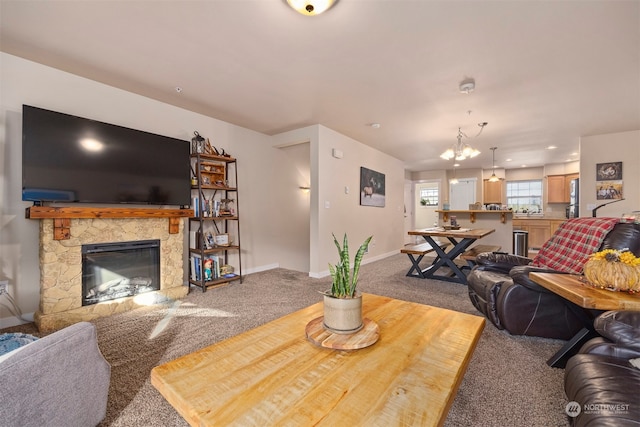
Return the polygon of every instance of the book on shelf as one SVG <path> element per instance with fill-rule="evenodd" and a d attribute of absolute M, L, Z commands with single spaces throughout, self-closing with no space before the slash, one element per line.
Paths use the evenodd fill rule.
<path fill-rule="evenodd" d="M 194 281 L 200 281 L 204 277 L 205 282 L 218 279 L 221 277 L 220 270 L 220 258 L 215 255 L 206 255 L 203 260 L 202 256 L 197 253 L 192 253 L 190 259 L 190 278 Z"/>
<path fill-rule="evenodd" d="M 201 255 L 196 253 L 192 253 L 190 259 L 190 267 L 191 271 L 190 274 L 191 280 L 198 281 L 200 280 L 201 276 L 201 266 L 202 264 L 201 259 Z"/>

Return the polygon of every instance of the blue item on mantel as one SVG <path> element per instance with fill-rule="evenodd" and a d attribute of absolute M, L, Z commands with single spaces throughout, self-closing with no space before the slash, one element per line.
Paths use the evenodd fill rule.
<path fill-rule="evenodd" d="M 32 335 L 21 333 L 8 333 L 0 335 L 0 356 L 32 342 L 37 340 L 39 338 Z"/>

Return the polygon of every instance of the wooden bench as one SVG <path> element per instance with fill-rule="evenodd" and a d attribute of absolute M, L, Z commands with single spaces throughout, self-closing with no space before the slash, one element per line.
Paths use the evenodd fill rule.
<path fill-rule="evenodd" d="M 477 245 L 464 252 L 460 256 L 460 258 L 466 260 L 470 268 L 476 265 L 475 261 L 477 256 L 482 253 L 487 252 L 495 252 L 501 250 L 501 246 L 491 245 Z"/>
<path fill-rule="evenodd" d="M 400 252 L 408 255 L 409 258 L 412 264 L 412 267 L 406 275 L 410 277 L 416 277 L 425 278 L 423 271 L 419 265 L 420 262 L 426 254 L 434 251 L 434 248 L 428 243 L 416 244 L 418 245 L 405 246 Z M 439 247 L 442 249 L 449 245 L 446 243 L 439 243 Z M 419 256 L 416 258 L 415 256 Z"/>

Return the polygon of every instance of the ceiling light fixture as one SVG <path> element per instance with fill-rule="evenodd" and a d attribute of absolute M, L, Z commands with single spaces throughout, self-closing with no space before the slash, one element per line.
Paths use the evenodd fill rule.
<path fill-rule="evenodd" d="M 474 91 L 475 87 L 475 80 L 472 78 L 467 78 L 461 82 L 459 86 L 459 90 L 461 93 L 468 94 Z"/>
<path fill-rule="evenodd" d="M 480 154 L 480 151 L 472 147 L 468 144 L 462 142 L 462 136 L 467 137 L 467 135 L 462 132 L 460 127 L 457 137 L 457 142 L 450 148 L 440 155 L 441 159 L 450 160 L 454 158 L 457 161 L 459 161 L 475 157 Z M 484 122 L 478 124 L 481 128 L 479 133 L 475 136 L 479 136 L 483 129 L 488 123 Z"/>
<path fill-rule="evenodd" d="M 490 178 L 489 177 L 489 182 L 499 182 L 499 178 L 495 175 L 495 150 L 498 148 L 496 147 L 491 147 L 490 149 L 492 152 L 492 174 Z"/>
<path fill-rule="evenodd" d="M 307 16 L 311 16 L 320 14 L 331 8 L 333 4 L 337 2 L 337 0 L 286 0 L 290 7 L 302 14 Z"/>

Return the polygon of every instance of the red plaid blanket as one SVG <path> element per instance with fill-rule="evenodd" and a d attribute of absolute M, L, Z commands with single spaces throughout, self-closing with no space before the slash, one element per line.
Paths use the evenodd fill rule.
<path fill-rule="evenodd" d="M 581 274 L 584 265 L 592 253 L 597 252 L 606 236 L 619 221 L 619 218 L 606 218 L 579 218 L 567 220 L 558 228 L 554 234 L 542 247 L 532 262 L 533 266 L 545 268 L 575 274 Z"/>

